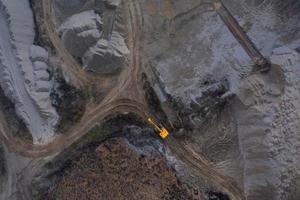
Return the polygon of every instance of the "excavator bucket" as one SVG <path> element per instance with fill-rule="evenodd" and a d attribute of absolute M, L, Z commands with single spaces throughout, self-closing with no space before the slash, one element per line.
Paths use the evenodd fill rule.
<path fill-rule="evenodd" d="M 169 134 L 167 130 L 164 128 L 162 128 L 159 134 L 161 138 L 165 139 Z"/>

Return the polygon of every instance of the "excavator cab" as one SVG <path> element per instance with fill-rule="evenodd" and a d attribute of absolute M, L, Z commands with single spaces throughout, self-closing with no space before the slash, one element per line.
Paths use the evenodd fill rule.
<path fill-rule="evenodd" d="M 147 120 L 151 126 L 157 131 L 162 139 L 164 139 L 169 135 L 169 131 L 168 133 L 167 129 L 160 125 L 157 125 L 157 123 L 155 123 L 155 121 L 150 117 L 149 116 Z"/>

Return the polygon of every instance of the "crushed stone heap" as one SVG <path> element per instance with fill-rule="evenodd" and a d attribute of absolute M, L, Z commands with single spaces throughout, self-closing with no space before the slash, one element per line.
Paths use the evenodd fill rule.
<path fill-rule="evenodd" d="M 121 66 L 123 62 L 124 64 L 125 59 L 125 55 L 129 55 L 129 51 L 125 43 L 123 38 L 119 33 L 114 31 L 112 35 L 110 40 L 100 39 L 95 46 L 91 47 L 86 53 L 83 58 L 84 68 L 88 71 L 90 71 L 103 74 L 108 74 L 116 72 Z"/>
<path fill-rule="evenodd" d="M 33 137 L 33 142 L 36 144 L 47 143 L 54 135 L 54 128 L 58 121 L 58 115 L 51 104 L 50 95 L 51 84 L 49 81 L 49 75 L 47 71 L 47 64 L 48 56 L 46 51 L 41 47 L 33 45 L 35 34 L 33 17 L 31 9 L 28 1 L 9 0 L 0 0 L 0 28 L 1 32 L 0 39 L 0 72 L 1 80 L 0 84 L 4 91 L 6 96 L 15 104 L 15 109 L 17 114 L 25 123 Z"/>
<path fill-rule="evenodd" d="M 60 20 L 66 17 L 61 14 L 56 16 L 58 26 L 57 31 L 60 36 L 65 47 L 71 55 L 77 59 L 83 64 L 83 68 L 87 71 L 99 74 L 113 74 L 120 71 L 126 59 L 130 52 L 122 35 L 115 29 L 113 24 L 115 19 L 116 9 L 122 2 L 118 0 L 116 1 L 102 1 L 100 5 L 98 0 L 94 3 L 98 4 L 97 11 L 94 11 L 92 7 L 88 10 L 88 6 L 77 12 L 69 15 L 65 18 L 59 26 Z M 64 7 L 58 3 L 56 10 L 63 11 Z M 82 4 L 84 2 L 73 2 L 72 5 Z M 104 12 L 105 8 L 104 4 L 112 8 L 106 8 L 109 10 Z M 100 17 L 99 9 L 103 12 Z M 110 37 L 104 37 L 108 33 Z M 106 19 L 110 18 L 110 20 L 103 20 Z M 98 8 L 102 4 L 101 8 Z"/>
<path fill-rule="evenodd" d="M 82 57 L 86 51 L 100 39 L 101 33 L 101 29 L 103 24 L 100 16 L 92 10 L 88 10 L 74 15 L 66 20 L 59 28 L 59 33 L 66 49 L 70 52 L 69 53 L 75 57 Z"/>

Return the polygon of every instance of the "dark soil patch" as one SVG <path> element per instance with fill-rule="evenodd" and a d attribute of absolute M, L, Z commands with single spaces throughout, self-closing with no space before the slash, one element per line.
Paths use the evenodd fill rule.
<path fill-rule="evenodd" d="M 1 144 L 0 145 L 0 179 L 1 181 L 1 177 L 6 174 L 6 164 L 5 159 L 4 150 Z"/>
<path fill-rule="evenodd" d="M 52 102 L 54 102 L 53 105 L 56 109 L 60 117 L 60 120 L 57 126 L 59 132 L 61 133 L 66 132 L 69 128 L 80 120 L 83 115 L 85 111 L 86 99 L 85 94 L 80 90 L 66 83 L 66 81 L 62 78 L 59 77 L 55 80 L 58 85 L 58 87 L 51 94 Z"/>
<path fill-rule="evenodd" d="M 220 192 L 216 192 L 210 191 L 206 193 L 206 199 L 209 200 L 230 200 L 230 198 L 228 197 L 229 196 Z"/>

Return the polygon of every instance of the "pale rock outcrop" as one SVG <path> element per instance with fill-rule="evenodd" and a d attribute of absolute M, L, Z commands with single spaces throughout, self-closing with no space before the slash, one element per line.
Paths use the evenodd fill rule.
<path fill-rule="evenodd" d="M 116 7 L 120 5 L 122 1 L 123 0 L 103 0 L 104 3 L 110 6 L 112 6 Z"/>
<path fill-rule="evenodd" d="M 85 54 L 83 58 L 83 60 L 84 68 L 88 71 L 89 71 L 101 74 L 110 74 L 115 72 L 122 67 L 127 55 L 129 54 L 129 51 L 122 36 L 117 32 L 113 30 L 110 40 L 108 40 L 100 39 L 95 46 L 91 47 Z"/>
<path fill-rule="evenodd" d="M 90 11 L 85 11 L 71 16 L 59 27 L 58 31 L 66 48 L 70 53 L 72 55 L 79 58 L 83 56 L 86 51 L 100 39 L 101 34 L 102 22 L 101 17 L 92 10 L 88 10 Z"/>
<path fill-rule="evenodd" d="M 0 74 L 1 78 L 0 84 L 3 89 L 5 94 L 15 105 L 15 109 L 18 116 L 23 120 L 33 137 L 34 144 L 47 143 L 53 137 L 56 125 L 58 121 L 58 116 L 50 101 L 50 90 L 51 86 L 49 80 L 49 76 L 47 72 L 47 53 L 43 48 L 33 45 L 35 34 L 33 17 L 31 9 L 28 1 L 8 0 L 0 0 L 0 29 L 1 33 L 0 38 Z"/>

